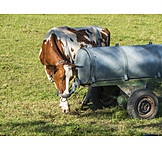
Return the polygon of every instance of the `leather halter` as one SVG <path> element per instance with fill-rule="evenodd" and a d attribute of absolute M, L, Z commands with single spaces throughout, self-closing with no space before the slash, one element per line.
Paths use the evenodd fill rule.
<path fill-rule="evenodd" d="M 64 60 L 59 61 L 57 64 L 56 62 L 56 66 L 63 62 L 67 62 Z"/>

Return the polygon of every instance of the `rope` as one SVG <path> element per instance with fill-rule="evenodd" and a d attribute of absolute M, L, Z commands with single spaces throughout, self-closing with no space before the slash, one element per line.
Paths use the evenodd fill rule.
<path fill-rule="evenodd" d="M 83 87 L 78 90 L 80 91 L 75 92 L 73 95 L 68 98 L 69 99 L 74 99 L 78 93 L 82 90 L 83 90 L 84 87 Z M 59 104 L 56 104 L 52 106 L 54 106 L 54 107 L 58 105 Z"/>
<path fill-rule="evenodd" d="M 82 90 L 83 90 L 84 87 L 80 88 L 80 90 L 76 92 L 71 96 L 70 95 L 69 99 L 74 99 L 74 96 L 75 98 L 77 94 Z"/>

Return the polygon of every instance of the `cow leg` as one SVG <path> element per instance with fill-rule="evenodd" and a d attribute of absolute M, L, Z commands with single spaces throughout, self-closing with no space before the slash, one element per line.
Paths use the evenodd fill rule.
<path fill-rule="evenodd" d="M 60 97 L 60 105 L 58 106 L 60 106 L 63 113 L 68 113 L 70 111 L 68 102 L 66 98 Z"/>

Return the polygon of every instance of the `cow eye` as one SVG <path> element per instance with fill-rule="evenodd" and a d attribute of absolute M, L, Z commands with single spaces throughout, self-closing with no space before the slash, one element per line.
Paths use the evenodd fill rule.
<path fill-rule="evenodd" d="M 60 76 L 60 79 L 63 80 L 65 79 L 65 76 Z"/>
<path fill-rule="evenodd" d="M 63 79 L 62 75 L 61 77 L 60 75 L 60 79 Z"/>

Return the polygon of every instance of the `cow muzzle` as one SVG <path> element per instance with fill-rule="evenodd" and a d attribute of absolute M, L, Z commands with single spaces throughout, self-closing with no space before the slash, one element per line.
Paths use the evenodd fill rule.
<path fill-rule="evenodd" d="M 60 97 L 67 98 L 69 98 L 76 90 L 76 88 L 80 88 L 80 81 L 76 78 L 74 83 L 72 85 L 72 91 L 71 89 L 70 93 L 64 94 L 60 94 Z"/>

